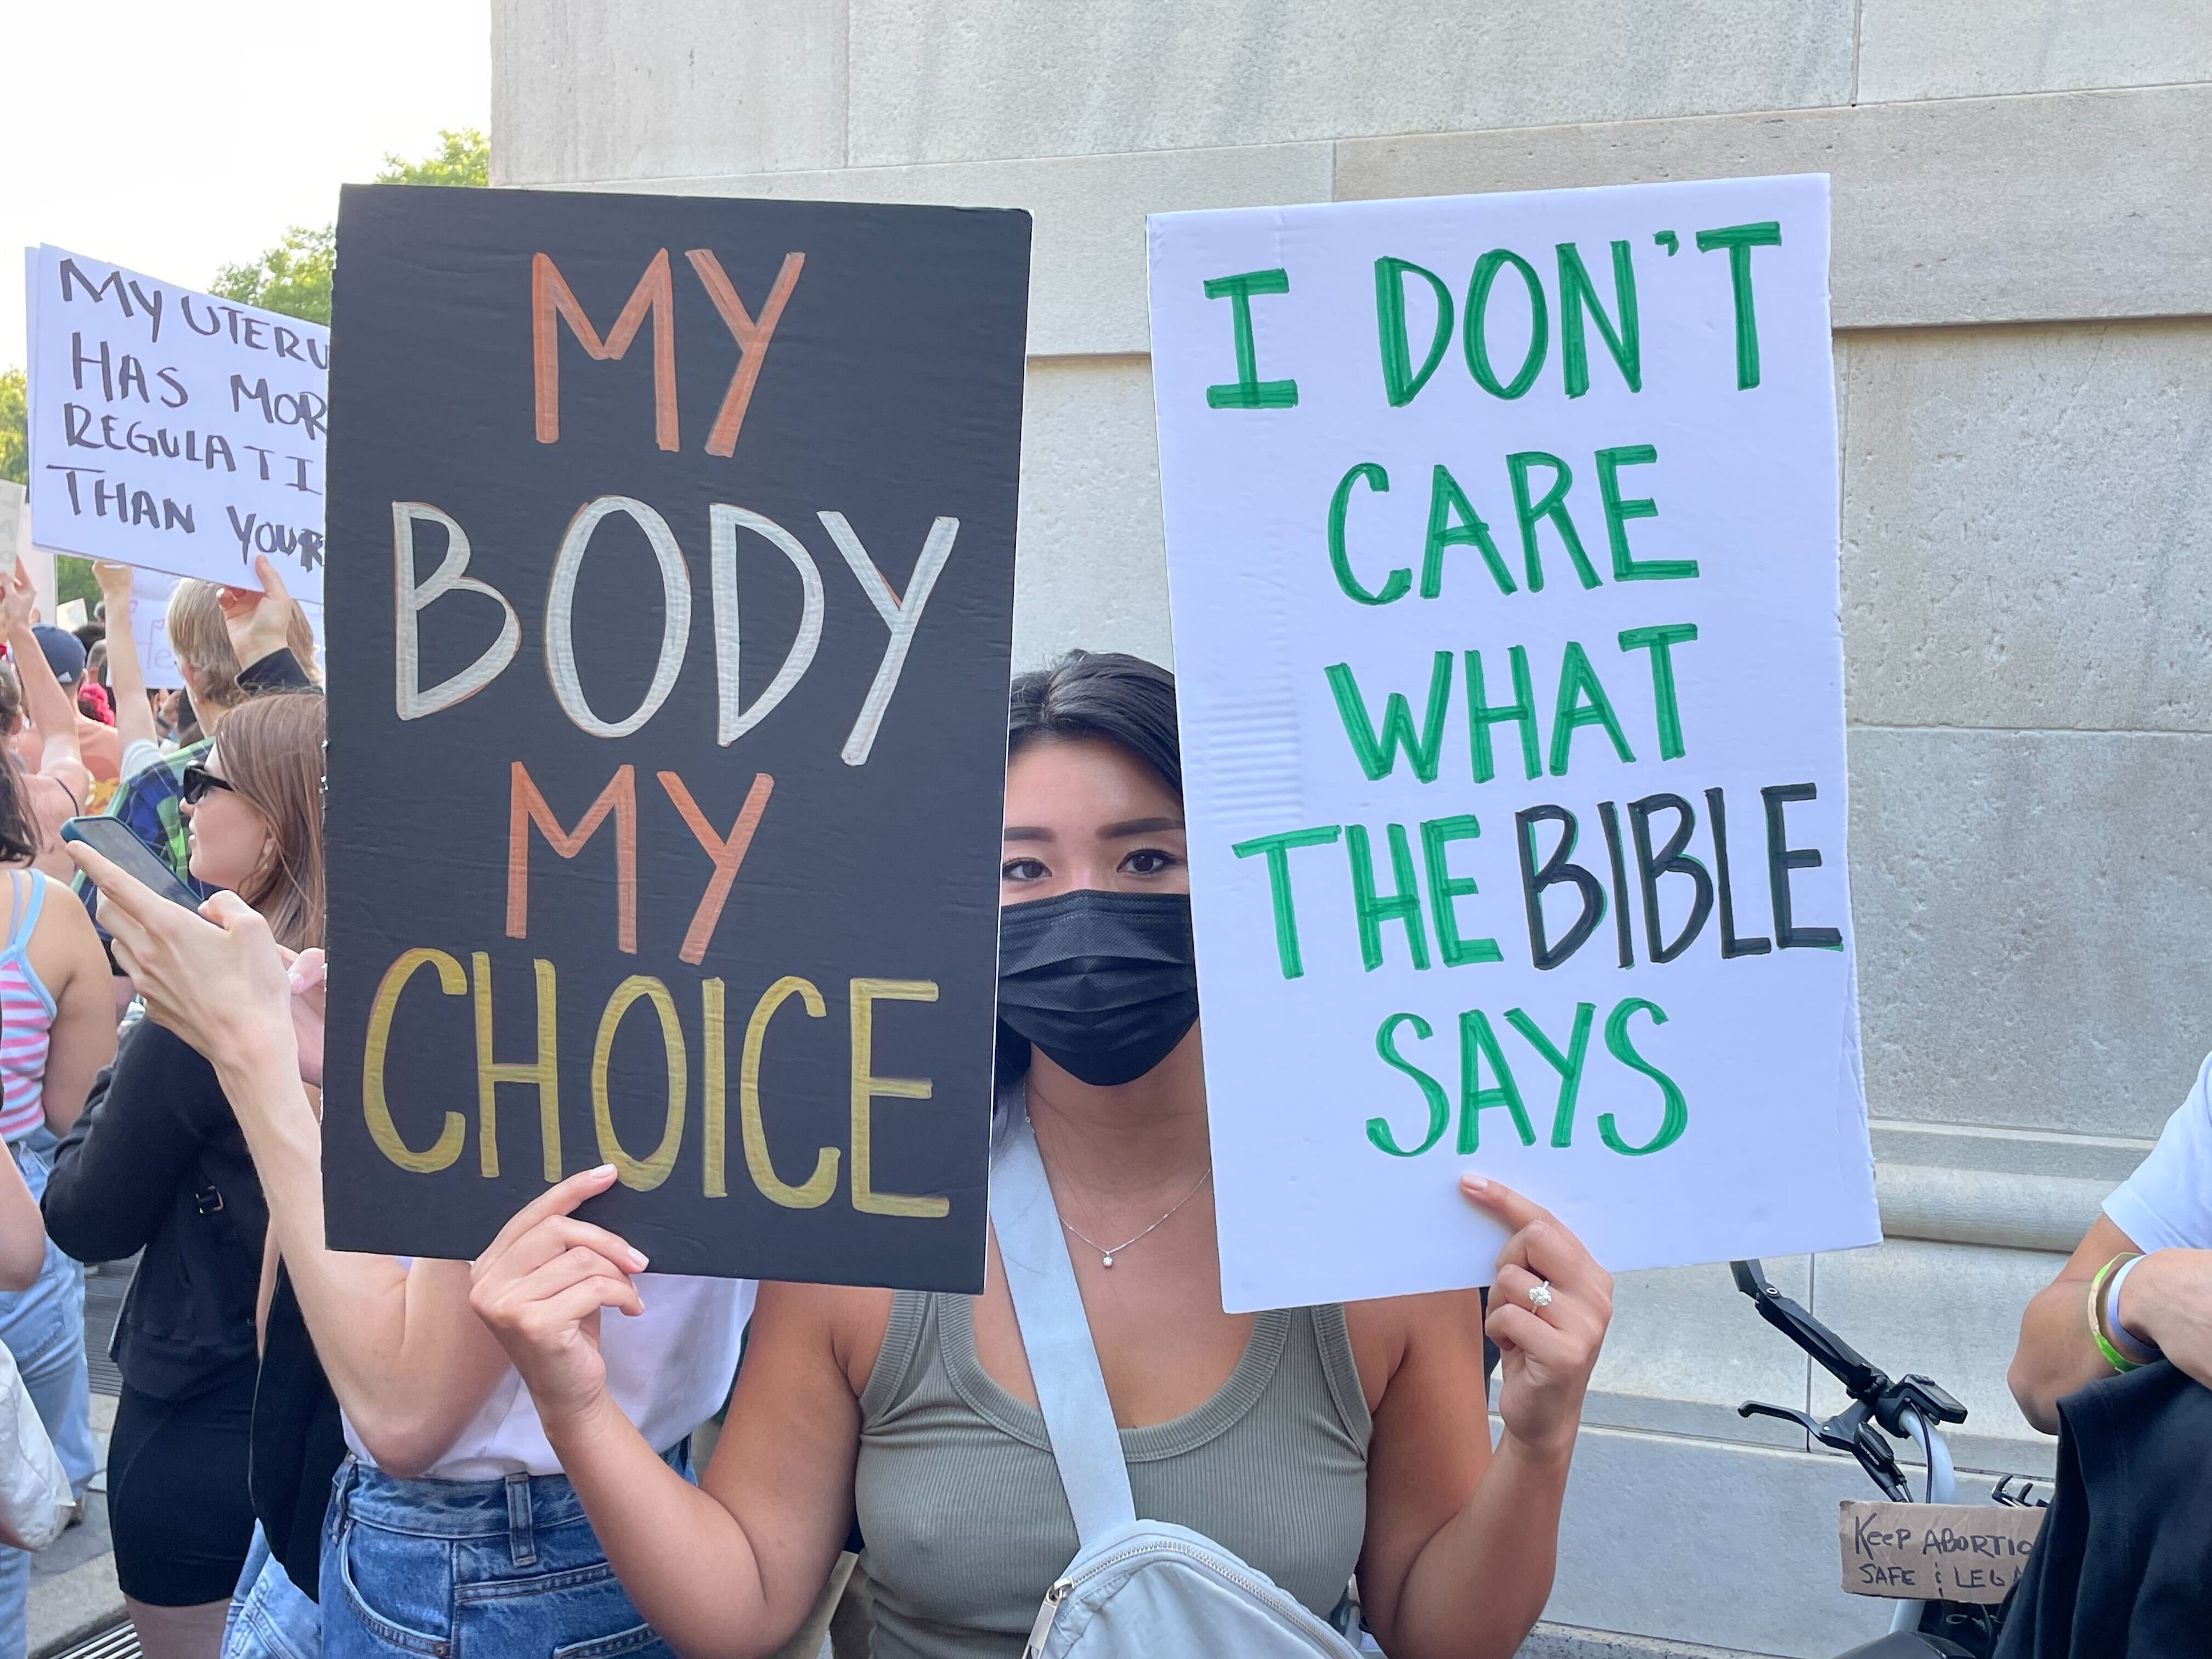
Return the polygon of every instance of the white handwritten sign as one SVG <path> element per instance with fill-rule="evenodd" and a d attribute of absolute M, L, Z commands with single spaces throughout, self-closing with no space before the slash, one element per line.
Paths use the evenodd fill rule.
<path fill-rule="evenodd" d="M 149 689 L 171 690 L 185 684 L 167 633 L 167 606 L 178 578 L 143 569 L 133 573 L 131 626 L 143 685 Z"/>
<path fill-rule="evenodd" d="M 1879 1240 L 1857 1058 L 1847 867 L 1826 179 L 1814 177 L 1167 215 L 1151 222 L 1154 363 L 1225 1306 L 1242 1310 L 1484 1283 L 1502 1236 L 1458 1194 L 1461 1169 L 1488 1172 L 1554 1209 L 1615 1269 L 1843 1248 Z"/>
<path fill-rule="evenodd" d="M 30 297 L 30 493 L 40 545 L 64 552 L 242 586 L 256 586 L 254 556 L 269 554 L 295 597 L 319 601 L 322 588 L 328 330 L 202 294 L 46 245 L 27 252 L 27 291 Z"/>

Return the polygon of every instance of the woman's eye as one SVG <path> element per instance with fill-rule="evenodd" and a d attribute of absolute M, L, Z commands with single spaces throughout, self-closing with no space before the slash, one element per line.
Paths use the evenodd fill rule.
<path fill-rule="evenodd" d="M 1127 873 L 1142 876 L 1162 873 L 1175 866 L 1177 861 L 1174 855 L 1158 849 L 1139 849 L 1125 857 L 1121 867 Z"/>
<path fill-rule="evenodd" d="M 1002 866 L 1002 881 L 1012 883 L 1033 882 L 1045 878 L 1050 873 L 1039 860 L 1026 857 L 1007 860 Z"/>

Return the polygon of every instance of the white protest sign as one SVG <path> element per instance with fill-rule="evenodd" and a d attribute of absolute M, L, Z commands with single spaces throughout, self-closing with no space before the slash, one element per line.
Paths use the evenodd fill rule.
<path fill-rule="evenodd" d="M 179 579 L 156 572 L 140 570 L 134 572 L 131 599 L 131 629 L 138 659 L 143 684 L 148 689 L 171 690 L 185 684 L 167 636 L 167 600 Z"/>
<path fill-rule="evenodd" d="M 153 571 L 142 569 L 133 572 L 131 628 L 137 650 L 143 683 L 148 689 L 173 689 L 185 684 L 167 635 L 167 604 L 179 579 Z M 301 601 L 301 608 L 315 641 L 316 667 L 319 665 L 324 635 L 323 605 Z"/>
<path fill-rule="evenodd" d="M 1480 1170 L 1551 1207 L 1614 1270 L 1856 1246 L 1879 1240 L 1859 1070 L 1849 906 L 1826 179 L 1806 177 L 1159 216 L 1151 222 L 1152 341 L 1224 1305 L 1235 1311 L 1484 1284 L 1503 1234 L 1458 1193 L 1461 1170 Z"/>
<path fill-rule="evenodd" d="M 295 596 L 316 602 L 322 593 L 328 330 L 206 295 L 45 245 L 26 252 L 30 331 L 30 494 L 40 545 L 64 552 L 242 586 L 257 586 L 252 558 L 268 553 Z"/>

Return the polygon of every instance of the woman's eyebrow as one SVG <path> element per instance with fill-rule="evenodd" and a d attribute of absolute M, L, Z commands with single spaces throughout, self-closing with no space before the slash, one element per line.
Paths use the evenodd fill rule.
<path fill-rule="evenodd" d="M 1181 831 L 1185 828 L 1184 820 L 1177 817 L 1154 817 L 1124 821 L 1103 826 L 1097 834 L 1100 840 L 1109 840 L 1170 830 Z"/>
<path fill-rule="evenodd" d="M 1045 827 L 1013 825 L 1005 828 L 1002 839 L 1006 842 L 1054 842 L 1056 838 L 1053 831 Z"/>

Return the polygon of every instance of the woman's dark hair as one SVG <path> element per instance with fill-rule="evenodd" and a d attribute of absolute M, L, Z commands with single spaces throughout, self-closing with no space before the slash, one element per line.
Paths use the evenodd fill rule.
<path fill-rule="evenodd" d="M 1047 667 L 1017 676 L 1011 688 L 1008 744 L 1009 760 L 1030 743 L 1045 740 L 1102 739 L 1115 743 L 1150 766 L 1180 798 L 1182 782 L 1174 676 L 1170 671 L 1130 654 L 1074 650 Z"/>
<path fill-rule="evenodd" d="M 41 849 L 42 831 L 30 804 L 26 776 L 11 739 L 23 698 L 13 664 L 0 660 L 0 863 L 13 864 L 30 860 Z"/>

